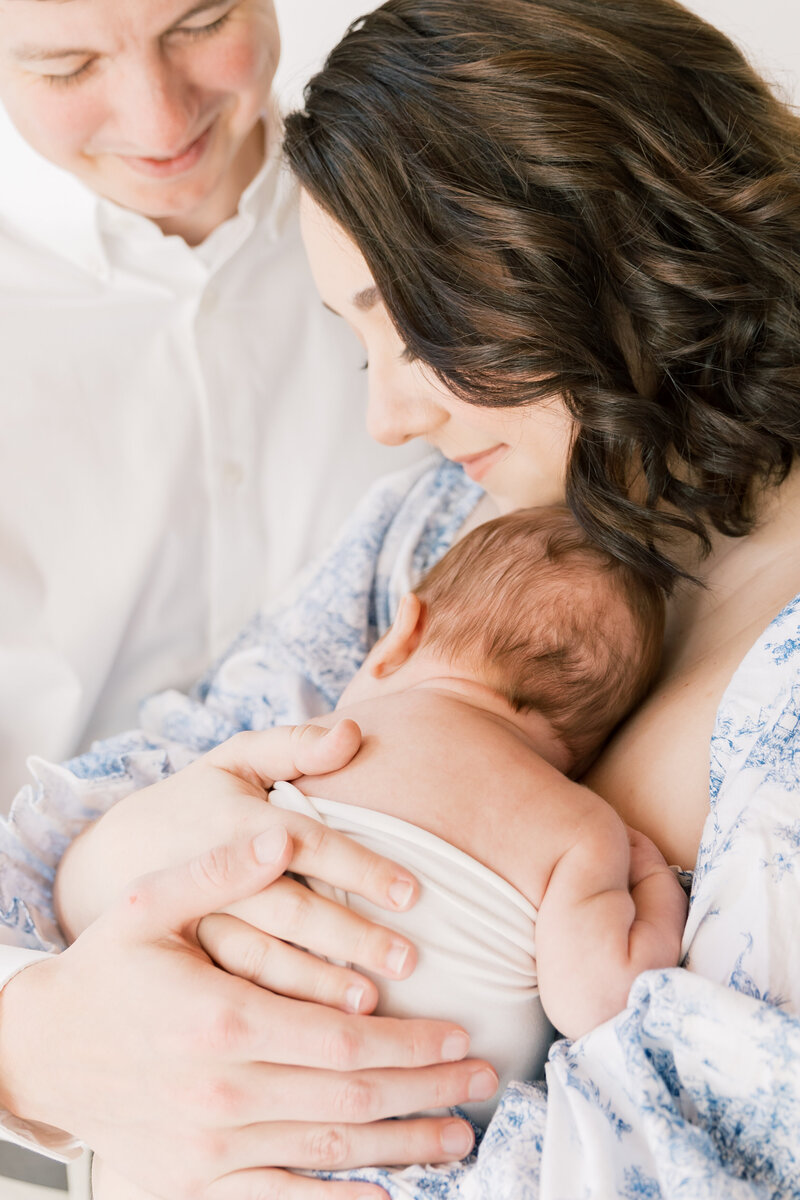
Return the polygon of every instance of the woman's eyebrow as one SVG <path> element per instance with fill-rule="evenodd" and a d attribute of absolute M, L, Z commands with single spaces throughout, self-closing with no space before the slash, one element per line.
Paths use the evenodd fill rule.
<path fill-rule="evenodd" d="M 367 311 L 374 307 L 380 300 L 380 293 L 378 287 L 373 284 L 355 293 L 351 298 L 351 304 L 361 311 Z"/>
<path fill-rule="evenodd" d="M 350 304 L 357 309 L 361 311 L 368 311 L 372 308 L 379 302 L 381 298 L 378 286 L 373 284 L 353 294 L 350 300 Z M 341 314 L 324 300 L 322 300 L 322 306 L 337 317 L 341 317 Z"/>

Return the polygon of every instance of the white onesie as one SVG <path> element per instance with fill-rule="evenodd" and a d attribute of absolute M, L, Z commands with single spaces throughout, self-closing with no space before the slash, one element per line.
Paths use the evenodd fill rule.
<path fill-rule="evenodd" d="M 350 836 L 369 849 L 393 860 L 413 873 L 422 888 L 419 900 L 407 913 L 389 915 L 354 894 L 342 892 L 311 878 L 305 881 L 315 892 L 335 898 L 352 910 L 403 933 L 418 949 L 418 965 L 408 980 L 392 981 L 373 976 L 381 994 L 377 1012 L 385 1016 L 439 1018 L 459 1023 L 471 1036 L 470 1056 L 487 1059 L 500 1075 L 499 1097 L 508 1081 L 540 1078 L 554 1033 L 538 998 L 534 934 L 536 909 L 510 884 L 473 858 L 431 833 L 391 815 L 330 800 L 306 797 L 290 783 L 277 782 L 269 798 L 277 807 L 305 814 Z M 494 1110 L 496 1100 L 464 1106 L 473 1120 L 486 1125 Z"/>

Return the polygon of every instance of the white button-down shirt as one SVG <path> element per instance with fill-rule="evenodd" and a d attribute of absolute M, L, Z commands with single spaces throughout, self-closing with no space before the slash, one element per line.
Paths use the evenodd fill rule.
<path fill-rule="evenodd" d="M 26 779 L 24 760 L 32 751 L 57 761 L 86 746 L 91 739 L 135 724 L 137 700 L 163 686 L 185 687 L 219 653 L 260 602 L 274 594 L 311 555 L 322 548 L 373 477 L 399 464 L 396 454 L 372 444 L 364 429 L 364 383 L 356 341 L 317 299 L 299 240 L 295 188 L 275 153 L 242 198 L 239 212 L 196 248 L 162 233 L 151 221 L 96 197 L 71 177 L 33 154 L 3 116 L 0 131 L 3 176 L 0 198 L 0 811 Z"/>
<path fill-rule="evenodd" d="M 0 811 L 24 781 L 27 754 L 62 760 L 98 737 L 136 724 L 136 703 L 150 691 L 188 685 L 219 653 L 260 603 L 275 594 L 310 556 L 322 549 L 371 480 L 403 459 L 370 441 L 364 427 L 365 390 L 358 348 L 351 334 L 318 302 L 299 238 L 295 188 L 275 152 L 242 197 L 238 213 L 195 249 L 140 216 L 97 197 L 28 148 L 0 108 L 0 413 Z M 0 1137 L 69 1158 L 78 1144 L 54 1131 L 33 1128 L 0 1113 Z M 0 948 L 0 986 L 41 955 L 4 944 Z"/>

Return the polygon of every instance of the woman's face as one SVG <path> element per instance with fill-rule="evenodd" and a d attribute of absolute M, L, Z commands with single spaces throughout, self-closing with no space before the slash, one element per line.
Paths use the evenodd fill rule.
<path fill-rule="evenodd" d="M 366 263 L 356 245 L 333 219 L 304 193 L 300 206 L 303 235 L 315 280 L 324 304 L 346 320 L 365 348 L 369 375 L 368 431 L 377 441 L 394 446 L 420 435 L 449 458 L 462 464 L 467 474 L 480 483 L 502 511 L 564 502 L 567 461 L 576 425 L 559 399 L 523 407 L 493 408 L 472 405 L 454 395 L 419 361 L 410 361 L 375 286 Z"/>
<path fill-rule="evenodd" d="M 23 136 L 40 154 L 73 174 L 93 190 L 127 208 L 170 223 L 170 231 L 182 233 L 182 223 L 205 234 L 234 210 L 242 191 L 258 168 L 263 149 L 259 118 L 266 107 L 279 53 L 279 40 L 273 0 L 0 0 L 0 97 Z"/>

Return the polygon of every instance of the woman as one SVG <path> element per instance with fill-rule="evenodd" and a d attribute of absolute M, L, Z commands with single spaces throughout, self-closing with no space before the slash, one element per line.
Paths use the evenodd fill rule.
<path fill-rule="evenodd" d="M 305 233 L 322 297 L 352 324 L 369 352 L 371 431 L 389 443 L 423 435 L 484 486 L 489 502 L 450 463 L 386 485 L 366 507 L 305 593 L 280 615 L 262 619 L 191 703 L 166 697 L 149 710 L 154 730 L 187 736 L 198 750 L 239 727 L 302 716 L 303 704 L 330 703 L 385 622 L 402 573 L 424 570 L 473 515 L 565 497 L 591 535 L 656 578 L 670 594 L 670 621 L 662 675 L 651 697 L 610 742 L 587 781 L 683 866 L 693 864 L 709 807 L 708 753 L 715 730 L 712 832 L 728 777 L 736 780 L 743 813 L 760 806 L 763 783 L 784 793 L 786 750 L 773 737 L 769 773 L 718 771 L 732 703 L 744 704 L 751 680 L 736 668 L 762 646 L 765 628 L 787 631 L 800 581 L 795 532 L 800 505 L 798 337 L 800 194 L 797 123 L 770 95 L 726 39 L 669 0 L 625 0 L 606 6 L 583 0 L 508 0 L 490 7 L 464 0 L 393 0 L 352 30 L 307 92 L 307 111 L 288 122 L 288 156 L 306 191 Z M 91 856 L 103 853 L 140 819 L 164 839 L 177 814 L 204 813 L 178 775 L 139 806 L 123 805 L 85 841 Z M 562 1120 L 569 1100 L 601 1086 L 560 1048 L 553 1057 L 551 1122 Z M 777 980 L 782 968 L 749 939 L 753 958 L 719 961 L 719 982 Z M 627 1168 L 647 1187 L 641 1156 L 587 1194 L 621 1195 Z M 330 1148 L 328 1166 L 354 1160 L 349 1133 Z M 355 605 L 344 620 L 335 609 L 345 570 Z M 716 976 L 701 930 L 695 929 L 692 957 Z M 707 836 L 702 864 L 704 882 L 720 863 Z M 768 726 L 774 731 L 795 712 L 790 695 Z M 561 1150 L 562 1168 L 603 1159 Z M 618 1135 L 642 1132 L 640 1118 L 619 1117 Z M 553 1158 L 541 1177 L 544 1194 L 553 1194 Z M 302 676 L 305 689 L 279 684 L 284 672 Z M 158 818 L 160 795 L 173 797 L 173 812 Z M 791 961 L 781 981 L 799 991 Z M 671 1011 L 682 1011 L 680 989 L 671 990 Z M 174 844 L 188 852 L 191 840 L 179 831 Z M 151 855 L 126 866 L 155 866 Z"/>

